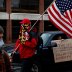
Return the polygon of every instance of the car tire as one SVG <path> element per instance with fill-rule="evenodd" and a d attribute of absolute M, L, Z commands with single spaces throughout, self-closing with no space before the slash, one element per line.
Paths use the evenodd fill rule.
<path fill-rule="evenodd" d="M 32 72 L 41 72 L 41 68 L 40 64 L 36 63 L 34 63 L 32 67 Z"/>

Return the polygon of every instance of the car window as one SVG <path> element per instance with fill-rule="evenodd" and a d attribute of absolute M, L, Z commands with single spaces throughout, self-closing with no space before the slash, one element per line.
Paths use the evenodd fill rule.
<path fill-rule="evenodd" d="M 66 39 L 70 38 L 65 34 L 63 33 L 59 33 L 49 32 L 51 33 L 47 32 L 49 33 L 45 32 L 47 33 L 43 33 L 40 35 L 43 41 L 43 47 L 45 47 L 51 44 L 49 43 L 53 40 Z"/>
<path fill-rule="evenodd" d="M 64 39 L 68 39 L 68 37 L 64 34 L 58 34 L 54 36 L 52 40 L 57 40 Z"/>
<path fill-rule="evenodd" d="M 50 37 L 52 35 L 48 33 L 45 33 L 41 35 L 41 37 L 43 40 L 43 45 L 44 47 Z"/>

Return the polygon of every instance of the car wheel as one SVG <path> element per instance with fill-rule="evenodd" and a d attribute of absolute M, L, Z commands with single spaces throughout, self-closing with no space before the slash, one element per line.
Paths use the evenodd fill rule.
<path fill-rule="evenodd" d="M 35 63 L 36 64 L 33 64 L 32 68 L 32 72 L 41 72 L 41 66 L 40 65 Z"/>

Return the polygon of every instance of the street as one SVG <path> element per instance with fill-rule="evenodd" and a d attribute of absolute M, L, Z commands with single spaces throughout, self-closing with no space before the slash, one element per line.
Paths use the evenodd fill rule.
<path fill-rule="evenodd" d="M 63 70 L 63 69 L 56 67 L 58 68 L 48 67 L 43 69 L 42 68 L 42 72 L 53 72 L 51 71 L 58 72 L 72 72 L 72 71 L 71 67 L 70 69 L 68 68 L 67 70 L 67 68 Z M 13 63 L 12 66 L 13 72 L 20 72 L 21 68 L 21 64 L 15 63 Z M 32 71 L 35 72 L 39 72 L 37 71 Z"/>
<path fill-rule="evenodd" d="M 12 68 L 13 72 L 20 72 L 21 68 L 21 64 L 17 63 L 12 63 Z"/>

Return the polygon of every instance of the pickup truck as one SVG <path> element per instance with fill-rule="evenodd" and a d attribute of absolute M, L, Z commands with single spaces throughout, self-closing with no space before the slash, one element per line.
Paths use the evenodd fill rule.
<path fill-rule="evenodd" d="M 63 72 L 72 71 L 72 61 L 67 61 L 63 62 L 55 63 L 54 59 L 53 50 L 53 46 L 56 46 L 56 44 L 51 44 L 51 41 L 54 40 L 58 40 L 59 35 L 62 39 L 69 39 L 69 37 L 67 35 L 60 31 L 51 31 L 49 32 L 48 30 L 47 32 L 43 32 L 40 36 L 42 38 L 43 42 L 43 46 L 41 47 L 40 48 L 37 54 L 38 54 L 41 66 L 42 72 L 49 72 L 47 71 L 52 72 L 52 71 L 59 72 Z"/>

